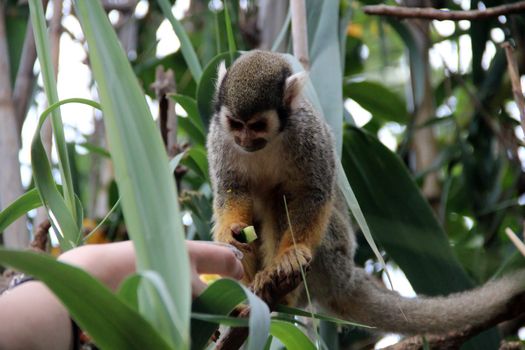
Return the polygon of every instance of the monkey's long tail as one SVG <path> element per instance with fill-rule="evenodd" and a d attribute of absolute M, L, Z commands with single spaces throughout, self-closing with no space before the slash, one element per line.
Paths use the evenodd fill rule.
<path fill-rule="evenodd" d="M 340 284 L 337 293 L 334 289 L 329 293 L 330 297 L 318 301 L 335 314 L 345 319 L 376 327 L 385 331 L 408 334 L 425 333 L 442 333 L 461 329 L 468 325 L 476 326 L 486 321 L 503 315 L 509 311 L 512 298 L 522 298 L 525 302 L 525 269 L 489 283 L 475 289 L 442 297 L 427 297 L 405 298 L 381 286 L 369 276 L 361 268 L 354 268 L 352 277 L 344 289 Z M 525 306 L 523 310 L 514 310 L 517 314 L 525 312 Z"/>

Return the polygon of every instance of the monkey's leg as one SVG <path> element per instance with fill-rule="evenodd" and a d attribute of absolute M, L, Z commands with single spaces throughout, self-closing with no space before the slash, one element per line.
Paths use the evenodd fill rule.
<path fill-rule="evenodd" d="M 306 272 L 309 267 L 313 252 L 324 236 L 333 207 L 331 201 L 325 201 L 317 204 L 313 199 L 308 197 L 309 192 L 305 191 L 305 196 L 298 196 L 288 203 L 288 208 L 291 225 L 285 230 L 279 243 L 276 256 L 271 263 L 256 275 L 253 284 L 253 290 L 272 307 L 301 283 L 302 277 L 301 269 Z"/>
<path fill-rule="evenodd" d="M 235 237 L 246 226 L 252 225 L 253 212 L 253 206 L 252 202 L 248 196 L 238 194 L 217 198 L 214 203 L 214 210 L 215 224 L 213 230 L 214 240 L 220 242 L 231 244 L 243 252 L 243 256 L 242 262 L 244 271 L 243 283 L 248 285 L 253 279 L 257 270 L 257 264 L 256 243 L 252 243 L 248 244 L 239 242 Z"/>

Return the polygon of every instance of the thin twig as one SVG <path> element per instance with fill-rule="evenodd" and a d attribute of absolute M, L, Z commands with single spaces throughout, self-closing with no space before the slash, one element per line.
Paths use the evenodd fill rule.
<path fill-rule="evenodd" d="M 308 71 L 310 67 L 308 48 L 306 9 L 305 4 L 305 0 L 291 0 L 290 5 L 291 7 L 292 23 L 293 51 L 295 56 L 303 66 L 306 71 Z"/>
<path fill-rule="evenodd" d="M 525 100 L 523 95 L 522 90 L 518 68 L 516 60 L 513 55 L 513 49 L 509 42 L 504 42 L 501 46 L 505 51 L 507 59 L 508 67 L 508 71 L 512 86 L 512 89 L 515 101 L 519 110 L 522 129 L 525 133 Z"/>
<path fill-rule="evenodd" d="M 508 227 L 505 230 L 505 232 L 512 242 L 520 252 L 524 257 L 525 255 L 525 245 L 512 230 Z"/>
<path fill-rule="evenodd" d="M 443 21 L 441 20 L 450 20 L 454 21 L 465 20 L 477 20 L 486 19 L 503 15 L 521 12 L 525 11 L 525 1 L 520 1 L 511 4 L 507 4 L 481 10 L 450 11 L 431 8 L 422 8 L 380 5 L 363 6 L 363 11 L 369 15 L 378 15 L 395 17 L 400 18 L 416 18 Z"/>

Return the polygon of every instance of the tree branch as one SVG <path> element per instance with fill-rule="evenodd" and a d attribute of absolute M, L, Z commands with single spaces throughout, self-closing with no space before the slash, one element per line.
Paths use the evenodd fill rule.
<path fill-rule="evenodd" d="M 431 8 L 410 8 L 397 6 L 379 5 L 364 6 L 363 11 L 369 15 L 376 15 L 389 16 L 399 18 L 416 18 L 443 21 L 441 20 L 450 20 L 454 21 L 465 20 L 480 20 L 525 11 L 525 1 L 521 1 L 510 4 L 506 4 L 481 10 L 451 11 Z"/>
<path fill-rule="evenodd" d="M 291 0 L 290 5 L 291 6 L 292 22 L 293 51 L 295 56 L 303 66 L 306 71 L 310 70 L 310 66 L 308 48 L 307 28 L 306 19 L 306 13 L 305 0 Z"/>
<path fill-rule="evenodd" d="M 513 95 L 518 108 L 520 114 L 521 126 L 525 134 L 525 100 L 523 95 L 522 90 L 518 68 L 517 62 L 513 55 L 513 49 L 509 42 L 505 42 L 501 45 L 505 51 L 507 59 L 508 67 L 508 71 L 511 82 Z"/>

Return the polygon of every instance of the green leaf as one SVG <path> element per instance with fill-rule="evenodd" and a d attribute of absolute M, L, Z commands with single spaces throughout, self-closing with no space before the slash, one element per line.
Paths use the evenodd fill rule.
<path fill-rule="evenodd" d="M 231 317 L 225 316 L 221 316 L 210 314 L 192 312 L 191 316 L 193 320 L 194 319 L 207 322 L 220 324 L 232 327 L 248 327 L 248 319 L 244 318 Z"/>
<path fill-rule="evenodd" d="M 203 123 L 207 130 L 213 111 L 212 101 L 214 100 L 215 90 L 215 85 L 217 78 L 217 69 L 220 62 L 224 61 L 228 67 L 232 63 L 229 52 L 225 52 L 218 55 L 211 60 L 205 68 L 202 77 L 198 83 L 196 97 L 197 95 L 197 103 L 199 112 Z M 234 59 L 240 56 L 240 52 L 235 52 Z"/>
<path fill-rule="evenodd" d="M 413 35 L 410 31 L 407 24 L 392 18 L 387 17 L 386 20 L 394 30 L 398 33 L 408 50 L 410 62 L 412 69 L 414 84 L 413 88 L 414 94 L 415 105 L 419 105 L 422 100 L 425 89 L 425 75 L 426 69 L 420 53 L 418 45 Z"/>
<path fill-rule="evenodd" d="M 0 213 L 0 234 L 12 223 L 25 214 L 29 211 L 37 208 L 43 205 L 39 194 L 35 188 L 28 191 L 13 202 L 2 211 Z"/>
<path fill-rule="evenodd" d="M 193 307 L 193 313 L 210 314 L 222 316 L 230 314 L 233 309 L 242 302 L 247 299 L 251 310 L 249 318 L 249 337 L 245 349 L 259 349 L 261 344 L 265 344 L 267 339 L 270 327 L 270 315 L 268 307 L 266 304 L 238 282 L 230 279 L 220 279 L 209 286 L 199 297 L 194 300 Z M 192 342 L 192 349 L 202 349 L 207 344 L 208 340 L 217 328 L 216 324 L 194 319 L 191 326 Z"/>
<path fill-rule="evenodd" d="M 313 313 L 309 311 L 305 311 L 300 309 L 283 305 L 278 305 L 274 311 L 291 315 L 306 317 L 311 318 L 312 316 L 317 319 L 330 322 L 341 325 L 353 326 L 357 327 L 370 328 L 375 328 L 365 325 L 363 325 L 345 320 L 322 314 L 317 313 Z"/>
<path fill-rule="evenodd" d="M 149 323 L 135 311 L 112 293 L 96 279 L 81 269 L 56 261 L 48 256 L 27 252 L 12 251 L 0 248 L 0 261 L 33 276 L 47 285 L 51 290 L 64 304 L 80 327 L 89 333 L 99 347 L 109 349 L 170 349 L 166 343 Z"/>
<path fill-rule="evenodd" d="M 57 233 L 57 237 L 63 250 L 67 250 L 73 248 L 81 243 L 82 209 L 80 202 L 73 192 L 75 206 L 68 207 L 67 202 L 62 196 L 58 189 L 52 174 L 51 167 L 45 150 L 42 143 L 40 131 L 44 122 L 48 115 L 64 104 L 73 103 L 80 103 L 89 105 L 95 108 L 100 108 L 96 102 L 89 100 L 76 98 L 56 102 L 50 106 L 41 114 L 31 146 L 31 162 L 33 167 L 35 184 L 42 202 L 50 214 L 50 220 Z"/>
<path fill-rule="evenodd" d="M 111 158 L 110 154 L 105 148 L 97 146 L 89 142 L 81 142 L 83 143 L 79 143 L 76 145 L 85 149 L 89 152 L 93 154 L 97 154 L 107 158 Z"/>
<path fill-rule="evenodd" d="M 60 109 L 53 107 L 59 101 L 58 96 L 54 71 L 51 59 L 49 44 L 47 37 L 46 23 L 42 3 L 40 0 L 29 0 L 30 11 L 36 46 L 44 84 L 46 95 L 52 114 L 52 122 L 53 134 L 56 146 L 59 162 L 58 161 L 62 182 L 66 208 L 73 217 L 73 221 L 75 221 L 77 212 L 73 184 L 66 143 L 64 135 L 64 130 L 61 118 Z M 39 174 L 35 171 L 35 181 Z M 40 126 L 37 131 L 37 136 L 40 131 Z"/>
<path fill-rule="evenodd" d="M 228 42 L 228 49 L 230 57 L 230 60 L 233 61 L 235 57 L 235 54 L 237 50 L 233 33 L 231 20 L 229 14 L 228 5 L 229 1 L 225 1 L 227 2 L 224 2 L 224 8 L 225 24 Z"/>
<path fill-rule="evenodd" d="M 89 48 L 89 57 L 103 110 L 109 148 L 111 153 L 123 211 L 129 233 L 134 243 L 137 260 L 137 268 L 139 272 L 151 270 L 158 272 L 163 279 L 175 305 L 176 323 L 168 326 L 156 318 L 162 312 L 163 302 L 151 288 L 141 288 L 140 297 L 141 311 L 163 335 L 171 340 L 176 348 L 183 349 L 189 347 L 189 330 L 191 287 L 188 258 L 177 200 L 177 193 L 162 141 L 154 122 L 141 89 L 105 12 L 98 1 L 86 0 L 75 0 L 76 13 L 81 23 Z M 181 329 L 175 338 L 168 329 Z"/>
<path fill-rule="evenodd" d="M 4 18 L 7 37 L 7 46 L 8 44 L 7 53 L 9 54 L 10 76 L 11 85 L 14 86 L 20 62 L 25 40 L 26 32 L 28 28 L 29 18 L 27 9 L 28 9 L 27 5 L 14 2 L 5 2 L 6 9 L 4 10 L 5 18 Z"/>
<path fill-rule="evenodd" d="M 450 247 L 446 236 L 436 219 L 429 205 L 424 199 L 400 159 L 374 137 L 354 127 L 349 127 L 345 130 L 343 154 L 343 166 L 375 239 L 379 242 L 396 263 L 402 268 L 416 292 L 428 295 L 441 295 L 459 291 L 472 287 L 472 284 Z M 494 348 L 495 334 L 491 331 L 487 334 L 483 334 L 478 342 L 478 348 Z"/>
<path fill-rule="evenodd" d="M 143 278 L 138 274 L 134 274 L 129 276 L 123 281 L 119 287 L 117 294 L 121 300 L 122 300 L 135 311 L 139 312 L 138 289 Z"/>
<path fill-rule="evenodd" d="M 181 106 L 187 113 L 189 118 L 192 122 L 200 131 L 204 133 L 204 126 L 202 120 L 200 119 L 196 100 L 188 96 L 180 95 L 181 94 L 169 95 L 174 101 L 181 105 Z"/>
<path fill-rule="evenodd" d="M 298 328 L 291 323 L 280 320 L 273 319 L 270 326 L 270 331 L 271 335 L 277 338 L 285 345 L 287 350 L 297 350 L 316 349 L 315 345 L 311 342 L 309 338 Z"/>
<path fill-rule="evenodd" d="M 354 100 L 362 107 L 370 112 L 374 117 L 379 118 L 385 121 L 392 121 L 405 124 L 409 121 L 409 116 L 404 101 L 395 93 L 390 90 L 380 83 L 368 81 L 354 82 L 346 82 L 344 86 L 344 95 Z"/>
<path fill-rule="evenodd" d="M 186 152 L 187 157 L 184 158 L 182 162 L 187 166 L 198 174 L 202 179 L 207 180 L 209 179 L 208 168 L 208 164 L 207 160 L 206 151 L 203 147 L 193 147 Z"/>
<path fill-rule="evenodd" d="M 171 10 L 170 4 L 168 0 L 157 0 L 157 2 L 161 8 L 164 15 L 168 20 L 171 24 L 181 44 L 181 50 L 185 60 L 190 70 L 195 81 L 200 81 L 202 74 L 202 68 L 196 53 L 187 34 L 182 25 L 174 16 Z"/>
<path fill-rule="evenodd" d="M 171 95 L 170 97 L 176 102 L 181 105 L 183 109 L 187 112 L 188 116 L 186 117 L 179 117 L 178 119 L 179 127 L 186 131 L 190 137 L 191 141 L 199 145 L 204 146 L 206 142 L 206 138 L 205 129 L 199 114 L 196 101 L 190 97 L 182 95 Z"/>
<path fill-rule="evenodd" d="M 342 68 L 339 35 L 339 1 L 325 1 L 321 2 L 317 1 L 308 1 L 308 11 L 309 15 L 313 15 L 318 17 L 317 21 L 312 23 L 308 22 L 308 35 L 313 39 L 310 45 L 310 77 L 319 98 L 324 116 L 331 128 L 335 138 L 336 152 L 340 156 L 342 145 L 342 123 L 343 117 Z M 318 13 L 312 9 L 312 7 L 317 8 Z M 311 25 L 316 29 L 310 28 Z M 314 32 L 313 36 L 310 35 Z"/>

